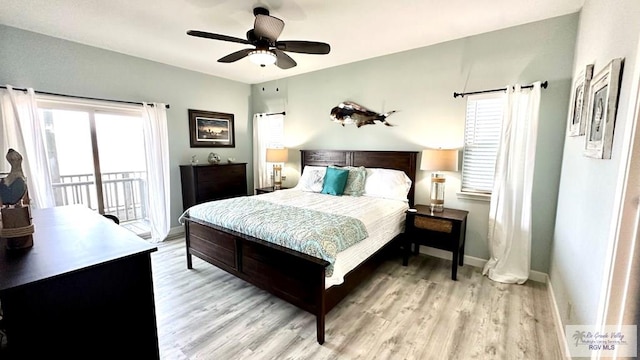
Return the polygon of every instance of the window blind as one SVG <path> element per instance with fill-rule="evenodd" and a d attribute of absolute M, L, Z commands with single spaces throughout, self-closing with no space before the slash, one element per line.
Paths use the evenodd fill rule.
<path fill-rule="evenodd" d="M 284 116 L 269 116 L 265 118 L 268 122 L 267 131 L 265 135 L 266 148 L 282 148 L 284 143 Z"/>
<path fill-rule="evenodd" d="M 462 192 L 490 194 L 493 187 L 496 159 L 501 137 L 501 130 L 505 99 L 503 94 L 470 96 L 467 101 L 464 140 L 462 175 Z"/>

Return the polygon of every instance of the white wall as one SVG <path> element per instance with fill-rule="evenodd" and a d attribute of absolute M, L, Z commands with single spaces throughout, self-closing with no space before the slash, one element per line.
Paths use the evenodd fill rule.
<path fill-rule="evenodd" d="M 188 164 L 192 155 L 197 155 L 201 163 L 206 161 L 208 153 L 214 151 L 224 158 L 233 157 L 238 161 L 249 162 L 247 170 L 250 174 L 252 165 L 250 118 L 248 114 L 250 86 L 236 82 L 170 66 L 122 54 L 0 25 L 0 85 L 8 84 L 18 87 L 31 87 L 36 90 L 109 99 L 170 103 L 171 108 L 167 110 L 171 175 L 171 226 L 178 226 L 177 220 L 182 211 L 182 201 L 178 164 Z M 236 148 L 205 148 L 193 149 L 189 148 L 188 123 L 188 109 L 198 109 L 235 114 Z"/>
<path fill-rule="evenodd" d="M 542 91 L 539 137 L 535 167 L 532 269 L 548 273 L 550 245 L 553 233 L 556 201 L 570 87 L 578 16 L 574 14 L 543 21 L 350 64 L 252 86 L 252 104 L 254 112 L 286 111 L 285 124 L 285 145 L 292 149 L 285 173 L 288 177 L 286 184 L 294 186 L 299 175 L 299 149 L 421 150 L 426 147 L 462 147 L 466 99 L 453 99 L 453 92 L 498 88 L 515 83 L 527 84 L 539 80 L 549 80 L 549 88 Z M 458 199 L 455 193 L 460 187 L 460 173 L 449 173 L 447 183 L 446 206 L 469 210 L 466 253 L 479 258 L 488 258 L 487 239 L 488 202 Z M 375 111 L 399 110 L 388 119 L 394 126 L 371 125 L 358 128 L 351 126 L 343 127 L 329 120 L 329 110 L 344 100 L 352 100 Z M 429 172 L 417 171 L 416 203 L 426 203 L 428 194 Z"/>
<path fill-rule="evenodd" d="M 631 79 L 636 61 L 640 27 L 640 2 L 636 0 L 587 0 L 581 12 L 575 53 L 574 74 L 590 63 L 595 65 L 594 74 L 605 66 L 614 58 L 621 57 L 625 58 L 618 109 L 614 133 L 612 160 L 600 160 L 584 157 L 585 136 L 567 138 L 564 145 L 562 168 L 555 229 L 551 260 L 550 277 L 562 319 L 565 324 L 595 324 L 599 302 L 602 296 L 601 285 L 607 266 L 608 251 L 613 237 L 613 222 L 617 221 L 620 189 L 619 184 L 624 170 L 622 140 L 632 113 L 632 105 L 629 101 L 632 86 Z"/>

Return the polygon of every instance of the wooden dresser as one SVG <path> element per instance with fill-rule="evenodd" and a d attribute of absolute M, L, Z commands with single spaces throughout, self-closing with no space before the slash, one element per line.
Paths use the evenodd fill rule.
<path fill-rule="evenodd" d="M 194 205 L 208 201 L 247 195 L 246 174 L 246 163 L 226 163 L 228 164 L 208 165 L 180 165 L 183 203 L 183 209 L 185 210 Z"/>
<path fill-rule="evenodd" d="M 33 248 L 9 251 L 5 249 L 6 239 L 0 239 L 0 298 L 4 316 L 7 344 L 7 349 L 0 348 L 0 359 L 116 359 L 120 358 L 143 359 L 159 359 L 151 255 L 157 248 L 112 221 L 81 205 L 73 205 L 31 210 L 35 228 Z"/>

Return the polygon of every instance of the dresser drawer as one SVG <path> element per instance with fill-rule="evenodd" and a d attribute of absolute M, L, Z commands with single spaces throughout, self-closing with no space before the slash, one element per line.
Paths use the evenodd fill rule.
<path fill-rule="evenodd" d="M 245 174 L 245 164 L 234 164 L 232 165 L 218 165 L 201 167 L 197 168 L 197 181 L 201 182 L 212 181 L 223 181 L 228 178 L 238 179 L 239 178 L 244 178 Z"/>
<path fill-rule="evenodd" d="M 421 216 L 416 216 L 414 220 L 414 224 L 415 228 L 423 229 L 441 232 L 447 233 L 451 233 L 453 226 L 451 221 L 439 219 L 430 218 Z"/>

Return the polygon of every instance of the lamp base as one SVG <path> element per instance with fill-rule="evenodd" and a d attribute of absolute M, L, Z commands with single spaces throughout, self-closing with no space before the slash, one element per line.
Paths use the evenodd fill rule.
<path fill-rule="evenodd" d="M 282 185 L 282 174 L 281 176 L 282 167 L 279 165 L 274 165 L 273 168 L 273 186 L 274 190 L 277 190 L 281 189 Z"/>
<path fill-rule="evenodd" d="M 443 212 L 444 210 L 445 179 L 443 174 L 437 173 L 433 173 L 431 179 L 430 205 L 431 212 Z"/>

